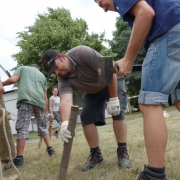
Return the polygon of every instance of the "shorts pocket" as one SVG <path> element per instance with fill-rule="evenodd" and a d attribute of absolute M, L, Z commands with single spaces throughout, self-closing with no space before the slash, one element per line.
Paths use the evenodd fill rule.
<path fill-rule="evenodd" d="M 180 62 L 180 31 L 176 30 L 170 30 L 168 33 L 168 57 L 172 58 L 176 60 L 179 60 Z"/>
<path fill-rule="evenodd" d="M 120 106 L 121 111 L 125 111 L 127 108 L 127 93 L 121 89 L 122 90 L 118 90 L 122 92 L 119 93 L 122 95 L 119 96 Z"/>

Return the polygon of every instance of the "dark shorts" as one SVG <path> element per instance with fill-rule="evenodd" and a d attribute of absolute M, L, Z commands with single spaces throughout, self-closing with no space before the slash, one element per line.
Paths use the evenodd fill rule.
<path fill-rule="evenodd" d="M 106 104 L 109 99 L 109 94 L 108 87 L 105 87 L 104 89 L 99 92 L 95 94 L 86 94 L 85 92 L 82 98 L 82 110 L 80 116 L 82 124 L 83 125 L 91 124 L 93 123 L 98 126 L 101 126 L 106 124 L 105 119 L 105 114 Z M 112 116 L 113 120 L 121 120 L 125 119 L 125 111 L 127 107 L 127 94 L 125 88 L 125 83 L 124 78 L 118 78 L 117 83 L 118 81 L 118 97 L 120 101 L 120 105 L 121 111 L 119 115 L 117 116 Z"/>
<path fill-rule="evenodd" d="M 46 117 L 44 111 L 44 109 L 40 107 L 33 105 L 25 103 L 21 103 L 20 107 L 18 109 L 18 115 L 16 124 L 17 138 L 18 139 L 27 139 L 29 138 L 29 134 L 28 131 L 31 118 L 31 117 L 34 113 L 35 118 L 37 122 L 38 132 L 38 136 L 44 136 L 48 134 L 49 134 L 48 129 L 48 127 Z"/>

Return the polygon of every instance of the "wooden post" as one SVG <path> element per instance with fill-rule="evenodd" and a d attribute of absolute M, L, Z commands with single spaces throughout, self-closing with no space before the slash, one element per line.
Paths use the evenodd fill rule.
<path fill-rule="evenodd" d="M 9 161 L 10 160 L 9 151 L 8 153 L 8 148 L 5 137 L 3 128 L 3 124 L 4 123 L 0 124 L 0 151 L 1 161 L 5 162 L 5 163 Z M 5 126 L 7 135 L 11 149 L 11 155 L 13 159 L 16 155 L 14 141 L 10 125 L 8 118 L 5 118 Z M 0 106 L 1 104 L 2 108 L 5 108 L 6 110 L 4 101 L 3 97 L 0 99 Z"/>
<path fill-rule="evenodd" d="M 41 147 L 42 141 L 42 137 L 39 138 L 38 149 Z"/>
<path fill-rule="evenodd" d="M 132 107 L 131 106 L 129 97 L 130 97 L 128 93 L 127 95 L 127 113 L 128 111 L 131 115 L 132 111 Z"/>
<path fill-rule="evenodd" d="M 75 129 L 77 121 L 77 117 L 79 109 L 79 106 L 73 106 L 71 107 L 71 111 L 68 127 L 67 129 L 71 132 L 72 138 L 73 139 L 69 139 L 69 143 L 64 143 L 64 147 L 62 156 L 60 168 L 59 172 L 59 176 L 58 180 L 65 180 L 66 178 L 67 171 L 69 162 L 70 155 L 72 146 L 73 140 L 75 133 Z"/>
<path fill-rule="evenodd" d="M 51 140 L 52 132 L 52 128 L 53 120 L 49 120 L 49 136 Z"/>

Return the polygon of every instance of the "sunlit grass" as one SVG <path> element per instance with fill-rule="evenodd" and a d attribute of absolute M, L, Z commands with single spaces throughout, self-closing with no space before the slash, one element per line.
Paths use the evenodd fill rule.
<path fill-rule="evenodd" d="M 101 149 L 105 162 L 92 170 L 87 172 L 81 172 L 81 168 L 86 161 L 89 154 L 89 149 L 87 143 L 83 134 L 80 129 L 81 124 L 78 124 L 76 129 L 80 128 L 79 129 L 74 139 L 67 174 L 67 179 L 70 180 L 135 180 L 139 172 L 142 171 L 143 167 L 147 162 L 146 153 L 144 144 L 143 131 L 143 120 L 134 122 L 132 121 L 128 123 L 128 149 L 133 166 L 130 170 L 123 169 L 119 170 L 117 163 L 117 158 L 116 149 L 117 147 L 113 131 L 112 126 L 106 126 L 106 128 L 99 128 L 100 144 Z M 63 151 L 63 147 L 60 139 L 56 139 L 52 138 L 52 144 L 56 152 L 56 156 L 51 157 L 50 158 L 46 152 L 46 148 L 44 142 L 38 150 L 38 142 L 29 144 L 26 144 L 24 158 L 25 158 L 26 166 L 22 168 L 18 168 L 24 180 L 57 180 L 59 172 L 61 157 Z M 166 120 L 169 133 L 168 136 L 168 142 L 166 150 L 166 172 L 168 180 L 180 180 L 180 160 L 179 156 L 180 152 L 180 113 L 176 114 L 172 115 Z M 16 173 L 14 169 L 3 172 L 4 177 L 6 177 Z M 125 117 L 132 119 L 135 117 L 133 112 Z M 142 117 L 140 113 L 137 113 L 136 119 Z"/>
<path fill-rule="evenodd" d="M 126 119 L 127 121 L 136 119 L 141 118 L 142 118 L 142 115 L 140 111 L 135 111 L 132 113 L 126 113 Z M 38 139 L 39 138 L 37 134 L 37 132 L 29 132 L 29 140 L 36 139 Z M 79 122 L 76 126 L 76 131 L 80 131 L 82 130 L 82 126 Z M 163 109 L 167 111 L 167 112 L 175 110 L 175 107 L 173 106 L 168 107 L 170 108 L 165 108 Z M 107 118 L 106 121 L 107 126 L 108 124 L 112 124 L 112 118 Z M 53 128 L 52 131 L 52 135 L 53 137 L 53 132 L 58 128 Z M 16 140 L 16 135 L 14 135 L 14 140 Z"/>

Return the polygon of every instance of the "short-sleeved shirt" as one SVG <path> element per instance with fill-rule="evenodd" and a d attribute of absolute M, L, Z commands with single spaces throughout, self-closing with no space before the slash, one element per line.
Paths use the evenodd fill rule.
<path fill-rule="evenodd" d="M 59 111 L 60 97 L 58 96 L 51 96 L 50 99 L 51 100 L 53 101 L 52 107 L 52 111 Z"/>
<path fill-rule="evenodd" d="M 152 41 L 153 39 L 162 34 L 165 33 L 173 27 L 180 22 L 180 1 L 178 0 L 146 0 L 147 3 L 153 8 L 155 12 L 155 16 L 149 33 L 146 40 L 145 45 L 145 46 L 146 51 Z M 134 16 L 130 15 L 128 12 L 132 7 L 135 3 L 139 2 L 139 0 L 113 0 L 115 9 L 119 13 L 123 20 L 128 22 L 131 27 L 133 26 L 134 18 Z"/>
<path fill-rule="evenodd" d="M 21 66 L 16 70 L 14 74 L 20 76 L 20 78 L 18 82 L 18 92 L 17 109 L 20 105 L 22 101 L 23 102 L 34 105 L 44 108 L 45 107 L 44 92 L 45 91 L 47 91 L 47 81 L 44 75 L 37 69 L 33 67 L 25 66 Z"/>
<path fill-rule="evenodd" d="M 60 96 L 67 93 L 73 93 L 73 89 L 75 89 L 79 90 L 88 94 L 94 94 L 101 91 L 108 84 L 98 83 L 98 58 L 102 56 L 102 55 L 98 53 L 98 52 L 87 46 L 77 46 L 69 51 L 65 54 L 73 64 L 74 66 L 75 73 L 76 75 L 67 79 L 65 79 L 61 77 L 58 78 L 58 87 Z"/>

